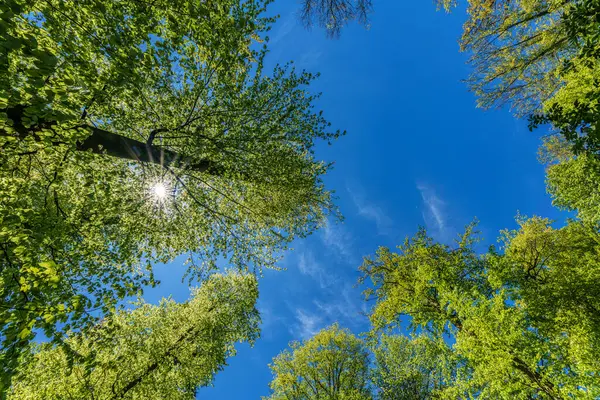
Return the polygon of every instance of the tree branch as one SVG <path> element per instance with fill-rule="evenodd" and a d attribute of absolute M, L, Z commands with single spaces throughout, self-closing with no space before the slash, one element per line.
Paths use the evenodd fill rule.
<path fill-rule="evenodd" d="M 215 175 L 219 175 L 223 172 L 209 160 L 194 161 L 189 157 L 163 147 L 153 145 L 151 141 L 146 143 L 109 131 L 88 125 L 77 126 L 90 132 L 90 136 L 76 144 L 76 150 L 83 151 L 90 151 L 95 154 L 106 155 L 131 161 L 151 163 L 160 165 L 166 168 L 178 164 L 185 168 L 198 172 L 204 172 Z M 40 140 L 39 132 L 43 129 L 50 129 L 57 125 L 56 121 L 39 120 L 37 124 L 31 127 L 26 127 L 22 124 L 22 120 L 26 106 L 19 105 L 5 109 L 0 109 L 0 112 L 5 112 L 12 121 L 19 138 L 22 139 L 28 136 L 33 136 L 35 140 Z M 6 130 L 0 129 L 0 136 L 7 135 Z M 53 144 L 59 145 L 65 143 L 54 140 Z"/>
<path fill-rule="evenodd" d="M 187 168 L 199 172 L 211 172 L 212 163 L 206 159 L 195 163 L 189 158 L 171 150 L 146 143 L 95 127 L 86 126 L 85 128 L 90 130 L 91 134 L 82 142 L 77 142 L 77 150 L 84 151 L 90 151 L 93 153 L 107 155 L 128 160 L 158 164 L 164 167 L 172 166 L 176 163 L 183 165 Z"/>

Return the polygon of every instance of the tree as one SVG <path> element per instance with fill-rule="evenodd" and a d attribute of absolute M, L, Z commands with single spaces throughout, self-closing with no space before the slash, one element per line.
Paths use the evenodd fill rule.
<path fill-rule="evenodd" d="M 448 345 L 442 340 L 433 339 L 424 334 L 418 335 L 412 338 L 402 335 L 381 334 L 378 338 L 373 350 L 375 362 L 372 370 L 373 384 L 376 388 L 377 398 L 383 400 L 425 400 L 433 398 L 445 387 L 451 385 L 455 379 L 458 362 L 453 359 L 453 355 Z"/>
<path fill-rule="evenodd" d="M 376 331 L 399 325 L 401 315 L 410 315 L 412 328 L 430 333 L 436 339 L 450 338 L 454 354 L 462 365 L 451 385 L 442 389 L 440 395 L 445 398 L 552 399 L 580 398 L 592 399 L 600 395 L 600 366 L 595 355 L 600 349 L 600 322 L 598 318 L 600 307 L 600 266 L 596 255 L 599 250 L 600 237 L 597 231 L 579 222 L 572 222 L 560 229 L 553 229 L 548 220 L 535 217 L 530 219 L 518 219 L 520 229 L 502 233 L 502 253 L 493 248 L 486 254 L 479 256 L 474 249 L 477 238 L 471 225 L 454 248 L 434 242 L 423 230 L 400 246 L 397 253 L 381 247 L 375 259 L 367 258 L 361 268 L 365 279 L 371 279 L 373 288 L 366 290 L 367 297 L 377 300 L 370 317 Z"/>
<path fill-rule="evenodd" d="M 471 2 L 469 6 L 469 19 L 465 25 L 460 48 L 472 53 L 470 61 L 474 71 L 468 81 L 471 87 L 479 97 L 479 103 L 484 107 L 508 103 L 515 107 L 519 115 L 530 114 L 530 131 L 543 124 L 550 124 L 562 134 L 573 147 L 575 153 L 600 151 L 600 136 L 596 129 L 598 121 L 598 81 L 600 50 L 598 38 L 600 3 L 596 0 L 572 1 L 528 2 Z"/>
<path fill-rule="evenodd" d="M 273 362 L 270 366 L 274 376 L 270 386 L 273 393 L 267 399 L 303 400 L 316 399 L 339 400 L 359 400 L 371 398 L 369 386 L 369 354 L 363 342 L 348 331 L 335 324 L 330 327 L 322 330 L 309 339 L 301 343 L 292 341 L 290 350 L 286 350 L 274 358 Z"/>
<path fill-rule="evenodd" d="M 216 372 L 222 369 L 227 359 L 235 354 L 234 343 L 239 342 L 254 342 L 259 333 L 259 316 L 255 306 L 258 294 L 257 282 L 254 276 L 230 273 L 225 275 L 213 275 L 193 292 L 190 301 L 179 304 L 171 300 L 164 300 L 157 306 L 141 302 L 135 309 L 119 312 L 84 334 L 72 333 L 65 341 L 78 356 L 73 360 L 63 348 L 45 344 L 36 347 L 34 352 L 25 356 L 29 359 L 22 367 L 9 395 L 9 399 L 177 399 L 194 399 L 198 387 L 210 385 Z"/>
<path fill-rule="evenodd" d="M 324 29 L 325 27 L 328 37 L 339 37 L 342 28 L 347 25 L 349 21 L 356 20 L 361 24 L 368 25 L 368 16 L 372 11 L 372 0 L 302 0 L 301 19 L 306 28 L 310 28 L 315 24 Z"/>
<path fill-rule="evenodd" d="M 567 35 L 571 43 L 575 44 L 578 50 L 575 56 L 567 61 L 561 71 L 562 86 L 551 99 L 546 102 L 542 113 L 535 114 L 530 117 L 530 129 L 535 129 L 538 125 L 549 123 L 560 132 L 568 142 L 572 144 L 574 153 L 579 154 L 583 152 L 598 153 L 600 149 L 600 133 L 597 129 L 599 117 L 598 106 L 600 95 L 598 78 L 600 71 L 600 44 L 598 33 L 600 26 L 598 19 L 600 12 L 600 3 L 596 0 L 575 2 L 562 17 Z"/>
<path fill-rule="evenodd" d="M 315 97 L 305 89 L 316 76 L 279 65 L 269 76 L 262 71 L 266 50 L 258 45 L 274 20 L 262 16 L 268 1 L 163 1 L 130 0 L 115 2 L 56 0 L 42 1 L 10 0 L 0 3 L 0 275 L 1 383 L 6 386 L 22 349 L 39 330 L 60 343 L 63 332 L 96 323 L 97 316 L 113 312 L 119 300 L 138 293 L 147 285 L 155 285 L 151 266 L 188 253 L 189 279 L 205 278 L 222 258 L 242 270 L 274 267 L 279 253 L 296 237 L 311 234 L 334 208 L 321 179 L 331 165 L 314 158 L 313 149 L 318 140 L 332 141 L 340 132 L 330 132 L 326 119 L 312 108 Z"/>
<path fill-rule="evenodd" d="M 554 206 L 560 209 L 575 212 L 578 220 L 592 229 L 597 228 L 600 221 L 600 161 L 597 154 L 587 151 L 583 151 L 577 155 L 574 151 L 573 144 L 560 134 L 554 134 L 546 137 L 540 150 L 540 161 L 546 165 L 546 173 L 547 191 L 552 197 Z"/>
<path fill-rule="evenodd" d="M 514 107 L 519 115 L 527 114 L 541 109 L 541 105 L 554 94 L 560 82 L 558 74 L 564 60 L 574 56 L 577 47 L 570 41 L 561 15 L 568 9 L 570 1 L 483 1 L 478 0 L 469 2 L 468 19 L 464 26 L 460 49 L 471 54 L 469 63 L 474 69 L 467 83 L 478 96 L 479 105 L 486 108 L 507 103 Z"/>
<path fill-rule="evenodd" d="M 558 163 L 550 165 L 547 170 L 548 191 L 553 197 L 553 204 L 563 209 L 570 211 L 576 211 L 579 218 L 585 223 L 596 226 L 600 223 L 600 161 L 596 155 L 590 154 L 582 154 L 577 157 L 573 157 Z"/>
<path fill-rule="evenodd" d="M 561 209 L 574 212 L 580 221 L 591 229 L 597 229 L 600 219 L 600 160 L 597 154 L 586 151 L 576 155 L 570 142 L 561 135 L 553 135 L 546 138 L 542 150 L 542 160 L 547 166 L 547 189 L 553 200 L 553 204 Z"/>

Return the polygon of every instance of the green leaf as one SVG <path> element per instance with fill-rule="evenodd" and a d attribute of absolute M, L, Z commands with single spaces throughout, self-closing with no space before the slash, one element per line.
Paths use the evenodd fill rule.
<path fill-rule="evenodd" d="M 30 336 L 31 332 L 32 331 L 28 328 L 25 328 L 21 330 L 18 335 L 18 338 L 22 340 L 26 339 Z"/>

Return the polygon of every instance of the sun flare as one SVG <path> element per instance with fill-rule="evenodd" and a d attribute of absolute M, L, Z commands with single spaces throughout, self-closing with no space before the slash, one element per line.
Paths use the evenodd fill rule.
<path fill-rule="evenodd" d="M 174 199 L 175 195 L 175 189 L 169 180 L 164 178 L 158 178 L 151 183 L 147 187 L 147 193 L 148 199 L 153 205 L 158 207 L 164 209 L 169 206 Z"/>
<path fill-rule="evenodd" d="M 164 200 L 167 196 L 167 188 L 163 182 L 158 182 L 153 186 L 152 190 L 155 197 L 160 200 Z"/>

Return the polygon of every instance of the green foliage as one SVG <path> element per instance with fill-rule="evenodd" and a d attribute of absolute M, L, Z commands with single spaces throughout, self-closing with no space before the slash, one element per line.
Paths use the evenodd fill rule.
<path fill-rule="evenodd" d="M 377 301 L 371 312 L 374 365 L 372 376 L 376 396 L 383 399 L 469 398 L 516 399 L 600 399 L 600 364 L 597 358 L 600 351 L 600 236 L 598 228 L 600 221 L 600 142 L 598 105 L 600 97 L 600 0 L 525 0 L 496 2 L 470 0 L 460 48 L 470 53 L 473 72 L 468 80 L 482 107 L 510 104 L 519 115 L 534 113 L 530 118 L 530 129 L 549 123 L 561 134 L 548 137 L 541 155 L 548 165 L 548 190 L 559 208 L 577 212 L 577 219 L 556 230 L 548 219 L 517 217 L 519 229 L 501 232 L 500 248 L 491 247 L 483 256 L 474 250 L 479 237 L 471 224 L 453 247 L 437 243 L 422 230 L 394 251 L 382 247 L 374 258 L 366 258 L 361 269 L 371 284 L 366 291 L 366 298 Z M 401 317 L 410 317 L 411 337 L 385 334 L 400 325 Z M 318 8 L 325 25 L 333 18 Z M 293 374 L 284 387 L 294 389 Z M 448 10 L 455 2 L 445 1 L 440 3 Z M 317 3 L 339 5 L 345 2 Z"/>
<path fill-rule="evenodd" d="M 369 355 L 363 342 L 348 331 L 335 324 L 330 327 L 322 330 L 309 339 L 301 343 L 297 342 L 290 343 L 291 350 L 285 350 L 275 358 L 270 366 L 274 376 L 270 386 L 273 394 L 265 399 L 277 400 L 307 400 L 311 399 L 352 400 L 366 400 L 371 399 L 368 368 L 369 364 Z"/>
<path fill-rule="evenodd" d="M 267 76 L 262 69 L 266 51 L 258 46 L 274 19 L 261 16 L 270 0 L 232 1 L 123 1 L 113 2 L 57 0 L 42 1 L 8 0 L 0 4 L 0 256 L 0 335 L 4 351 L 0 354 L 1 388 L 7 385 L 20 351 L 39 329 L 59 343 L 63 332 L 95 323 L 95 315 L 113 312 L 120 299 L 137 294 L 147 285 L 155 285 L 151 266 L 188 253 L 189 279 L 204 278 L 222 258 L 237 268 L 253 270 L 274 267 L 280 251 L 294 238 L 311 233 L 333 209 L 330 193 L 323 186 L 322 177 L 331 166 L 314 158 L 313 147 L 318 140 L 332 141 L 339 136 L 313 107 L 315 97 L 306 88 L 316 76 L 283 65 Z M 155 184 L 164 186 L 166 195 L 159 197 L 152 191 Z"/>
<path fill-rule="evenodd" d="M 227 359 L 235 354 L 234 343 L 239 342 L 254 342 L 259 333 L 259 317 L 255 305 L 258 295 L 257 283 L 254 276 L 229 273 L 225 275 L 214 275 L 194 291 L 189 301 L 179 304 L 171 300 L 164 300 L 156 306 L 140 302 L 134 310 L 118 312 L 83 335 L 72 332 L 65 342 L 76 355 L 74 359 L 63 348 L 46 344 L 37 346 L 32 353 L 24 356 L 28 360 L 20 370 L 8 398 L 21 400 L 60 399 L 194 399 L 197 388 L 211 384 L 215 373 L 222 369 Z"/>
<path fill-rule="evenodd" d="M 584 222 L 593 225 L 600 223 L 600 161 L 596 155 L 590 154 L 582 154 L 577 157 L 572 157 L 562 162 L 549 166 L 547 172 L 548 191 L 553 197 L 553 203 L 560 208 L 571 211 L 577 210 L 578 217 Z"/>
<path fill-rule="evenodd" d="M 600 97 L 600 92 L 597 88 L 599 83 L 600 65 L 596 60 L 590 62 L 577 60 L 573 60 L 569 69 L 561 75 L 565 85 L 559 89 L 554 96 L 545 103 L 544 113 L 532 115 L 529 120 L 529 128 L 532 130 L 543 124 L 551 124 L 571 145 L 574 153 L 579 154 L 583 152 L 600 152 L 600 134 L 597 130 L 598 118 L 598 101 Z"/>
<path fill-rule="evenodd" d="M 403 245 L 399 246 L 399 254 L 382 247 L 378 251 L 375 259 L 366 258 L 360 269 L 363 273 L 363 283 L 368 277 L 372 282 L 373 286 L 365 291 L 366 297 L 377 299 L 377 304 L 374 308 L 370 318 L 374 328 L 379 330 L 393 322 L 399 314 L 412 315 L 412 323 L 415 327 L 422 326 L 436 333 L 442 333 L 452 324 L 452 320 L 459 324 L 457 311 L 450 305 L 457 293 L 487 293 L 491 289 L 482 275 L 484 261 L 471 249 L 476 239 L 472 236 L 474 225 L 470 225 L 456 249 L 434 242 L 422 228 L 411 240 L 407 238 Z"/>
<path fill-rule="evenodd" d="M 600 152 L 600 133 L 597 129 L 599 115 L 598 110 L 598 101 L 600 97 L 600 93 L 598 89 L 600 72 L 600 38 L 599 34 L 600 24 L 598 17 L 600 13 L 600 2 L 596 0 L 577 1 L 566 11 L 562 18 L 570 43 L 576 46 L 577 52 L 572 58 L 564 60 L 565 64 L 561 72 L 561 78 L 563 85 L 552 98 L 544 103 L 544 113 L 533 115 L 530 120 L 530 129 L 534 128 L 541 124 L 550 123 L 573 145 L 574 152 L 578 154 L 584 151 L 593 152 Z"/>
<path fill-rule="evenodd" d="M 544 1 L 539 0 L 495 1 L 470 0 L 468 10 L 468 19 L 464 26 L 461 42 L 461 49 L 471 54 L 470 63 L 474 70 L 467 82 L 478 97 L 478 104 L 485 108 L 508 103 L 521 115 L 541 109 L 542 103 L 554 94 L 559 83 L 559 71 L 562 66 L 563 59 L 572 57 L 578 47 L 571 43 L 561 16 L 568 6 L 569 1 L 557 0 Z"/>
<path fill-rule="evenodd" d="M 362 267 L 365 277 L 371 279 L 373 286 L 366 295 L 377 300 L 370 317 L 376 331 L 398 325 L 402 315 L 410 316 L 412 328 L 427 333 L 437 340 L 449 339 L 452 344 L 452 359 L 458 362 L 451 385 L 441 385 L 436 394 L 444 398 L 551 399 L 575 398 L 593 399 L 600 395 L 600 366 L 596 356 L 600 350 L 600 292 L 599 233 L 580 222 L 572 222 L 560 229 L 553 229 L 547 220 L 536 217 L 529 219 L 519 218 L 519 230 L 503 232 L 501 240 L 503 253 L 493 249 L 480 257 L 473 248 L 477 240 L 471 225 L 454 248 L 436 243 L 422 231 L 399 248 L 397 253 L 381 248 L 374 259 L 366 259 Z"/>
<path fill-rule="evenodd" d="M 454 358 L 451 350 L 444 340 L 433 339 L 425 335 L 419 335 L 412 338 L 402 335 L 390 335 L 382 334 L 373 348 L 375 363 L 372 371 L 373 383 L 376 388 L 377 398 L 383 400 L 426 400 L 434 397 L 447 386 L 451 385 L 456 376 L 458 364 Z"/>

